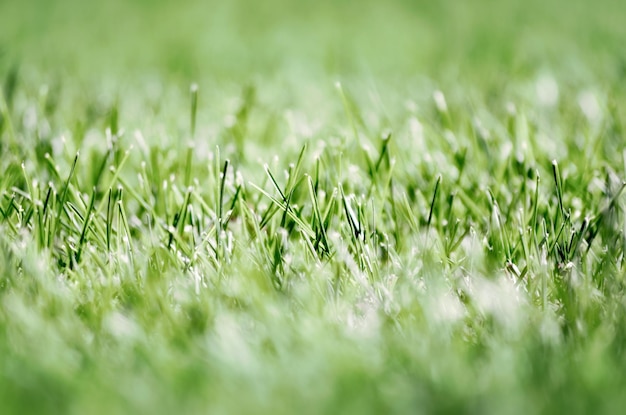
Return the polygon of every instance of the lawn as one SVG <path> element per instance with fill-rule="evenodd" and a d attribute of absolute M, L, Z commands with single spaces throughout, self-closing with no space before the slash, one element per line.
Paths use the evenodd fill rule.
<path fill-rule="evenodd" d="M 187 414 L 450 413 L 454 414 L 621 413 L 626 404 L 626 195 L 626 4 L 619 0 L 431 1 L 150 1 L 8 0 L 0 3 L 0 414 Z"/>

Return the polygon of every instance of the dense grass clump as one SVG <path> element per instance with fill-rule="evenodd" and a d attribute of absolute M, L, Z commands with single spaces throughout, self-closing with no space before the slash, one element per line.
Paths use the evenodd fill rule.
<path fill-rule="evenodd" d="M 0 413 L 618 413 L 626 403 L 626 309 L 624 188 L 626 181 L 624 63 L 615 51 L 625 41 L 621 3 L 607 0 L 594 11 L 581 2 L 476 3 L 473 8 L 446 1 L 431 5 L 397 1 L 363 7 L 352 2 L 289 5 L 277 0 L 258 5 L 235 2 L 229 5 L 105 2 L 89 10 L 70 0 L 54 3 L 1 4 L 0 117 Z M 56 49 L 38 49 L 38 42 L 56 44 Z"/>

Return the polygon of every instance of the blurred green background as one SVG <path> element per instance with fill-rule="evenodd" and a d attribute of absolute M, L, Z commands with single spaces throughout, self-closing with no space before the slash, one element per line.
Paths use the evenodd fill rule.
<path fill-rule="evenodd" d="M 171 1 L 157 0 L 151 1 L 3 0 L 0 4 L 0 43 L 3 64 L 86 77 L 141 75 L 150 74 L 179 76 L 188 79 L 225 78 L 240 80 L 253 76 L 307 78 L 331 75 L 361 75 L 393 79 L 416 75 L 439 79 L 486 81 L 496 78 L 524 76 L 545 68 L 572 78 L 593 76 L 616 82 L 624 79 L 626 70 L 626 7 L 622 0 L 532 0 L 416 1 L 402 0 L 380 1 L 327 0 L 203 1 L 195 0 Z"/>

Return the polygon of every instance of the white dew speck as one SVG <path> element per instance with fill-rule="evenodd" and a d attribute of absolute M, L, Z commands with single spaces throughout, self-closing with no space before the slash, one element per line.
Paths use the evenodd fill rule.
<path fill-rule="evenodd" d="M 551 107 L 555 106 L 558 102 L 559 98 L 559 88 L 557 83 L 553 77 L 547 75 L 543 75 L 536 81 L 535 88 L 537 99 L 540 105 L 547 107 Z"/>
<path fill-rule="evenodd" d="M 591 91 L 583 91 L 578 95 L 577 100 L 579 106 L 582 112 L 585 116 L 589 122 L 596 123 L 601 121 L 602 109 L 599 101 L 597 96 Z"/>
<path fill-rule="evenodd" d="M 435 103 L 435 105 L 438 111 L 442 113 L 446 113 L 448 112 L 448 108 L 446 100 L 444 95 L 442 91 L 438 90 L 435 90 L 433 94 L 433 99 Z"/>

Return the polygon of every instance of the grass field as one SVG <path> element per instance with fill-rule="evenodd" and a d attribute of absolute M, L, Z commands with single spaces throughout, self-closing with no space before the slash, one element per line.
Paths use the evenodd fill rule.
<path fill-rule="evenodd" d="M 3 1 L 0 9 L 0 414 L 475 413 L 621 413 L 626 403 L 626 230 L 624 189 L 626 176 L 626 5 L 619 0 L 438 1 L 221 1 Z"/>

